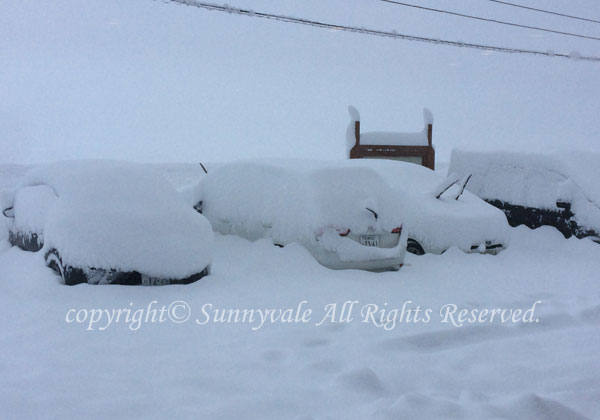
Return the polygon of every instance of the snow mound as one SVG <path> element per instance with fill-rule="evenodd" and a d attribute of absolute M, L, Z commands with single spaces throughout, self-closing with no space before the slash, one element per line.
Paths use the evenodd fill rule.
<path fill-rule="evenodd" d="M 403 395 L 396 400 L 392 406 L 380 412 L 379 418 L 392 420 L 393 419 L 420 419 L 424 420 L 445 419 L 462 419 L 466 418 L 461 407 L 457 403 L 437 398 L 430 397 L 422 394 L 412 392 Z"/>
<path fill-rule="evenodd" d="M 515 399 L 506 405 L 507 412 L 505 414 L 509 419 L 548 420 L 589 420 L 588 418 L 581 415 L 570 408 L 550 399 L 541 397 L 533 393 L 529 393 L 521 396 Z"/>
<path fill-rule="evenodd" d="M 459 175 L 473 174 L 467 188 L 475 194 L 484 199 L 495 199 L 528 207 L 557 210 L 556 202 L 565 200 L 572 203 L 572 210 L 578 223 L 583 226 L 598 229 L 600 225 L 600 172 L 600 153 L 571 151 L 558 153 L 535 154 L 508 152 L 500 152 L 490 153 L 453 150 L 448 173 L 455 173 Z"/>
<path fill-rule="evenodd" d="M 374 396 L 383 396 L 387 393 L 384 385 L 382 382 L 372 369 L 366 367 L 364 368 L 357 369 L 340 374 L 337 378 L 337 382 L 346 389 L 362 394 L 366 394 Z"/>
<path fill-rule="evenodd" d="M 69 161 L 40 166 L 27 173 L 20 185 L 20 194 L 32 195 L 33 187 L 45 185 L 44 199 L 51 203 L 44 216 L 34 209 L 24 206 L 25 221 L 32 227 L 38 228 L 44 223 L 44 252 L 53 248 L 59 250 L 64 264 L 83 268 L 87 267 L 134 271 L 151 276 L 170 278 L 183 278 L 202 271 L 211 262 L 212 230 L 207 220 L 187 205 L 169 183 L 156 172 L 141 165 L 111 161 Z M 53 191 L 56 200 L 50 200 L 48 191 Z"/>

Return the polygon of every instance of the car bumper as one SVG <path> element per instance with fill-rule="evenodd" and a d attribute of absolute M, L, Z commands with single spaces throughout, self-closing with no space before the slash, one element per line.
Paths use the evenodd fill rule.
<path fill-rule="evenodd" d="M 373 247 L 362 245 L 350 238 L 342 238 L 336 235 L 329 236 L 328 240 L 324 241 L 322 239 L 310 244 L 307 248 L 319 263 L 324 266 L 329 268 L 338 270 L 345 269 L 357 269 L 371 271 L 375 271 L 398 270 L 403 264 L 406 251 L 406 234 L 403 234 L 395 240 L 396 244 L 392 247 Z"/>
<path fill-rule="evenodd" d="M 404 255 L 401 257 L 384 259 L 361 261 L 343 261 L 335 254 L 325 256 L 313 254 L 320 264 L 328 268 L 337 270 L 352 269 L 371 271 L 377 272 L 380 271 L 394 271 L 399 269 L 403 266 L 404 260 Z"/>

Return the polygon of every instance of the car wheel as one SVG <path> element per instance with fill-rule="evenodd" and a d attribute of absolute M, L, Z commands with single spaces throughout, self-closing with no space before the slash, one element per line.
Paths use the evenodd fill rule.
<path fill-rule="evenodd" d="M 45 259 L 47 266 L 57 273 L 61 278 L 62 282 L 66 284 L 65 274 L 65 270 L 63 266 L 62 262 L 58 253 L 54 248 L 46 253 Z"/>
<path fill-rule="evenodd" d="M 83 269 L 70 266 L 65 266 L 63 263 L 59 253 L 56 249 L 52 249 L 45 254 L 46 264 L 56 272 L 61 278 L 63 284 L 71 286 L 72 285 L 76 285 L 82 283 L 87 283 L 88 279 L 86 273 Z"/>
<path fill-rule="evenodd" d="M 410 237 L 407 241 L 407 246 L 406 250 L 411 253 L 417 255 L 423 255 L 426 253 L 425 252 L 421 245 L 415 240 L 411 238 Z"/>

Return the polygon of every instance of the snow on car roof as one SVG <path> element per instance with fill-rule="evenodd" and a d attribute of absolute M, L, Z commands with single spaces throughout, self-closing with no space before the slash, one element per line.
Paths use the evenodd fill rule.
<path fill-rule="evenodd" d="M 314 235 L 315 230 L 327 226 L 342 226 L 356 232 L 367 231 L 369 226 L 377 226 L 388 231 L 400 225 L 400 213 L 390 197 L 391 193 L 386 183 L 374 172 L 366 168 L 350 168 L 345 161 L 326 161 L 291 159 L 266 159 L 241 161 L 224 165 L 209 173 L 201 182 L 196 193 L 196 199 L 204 199 L 204 213 L 211 221 L 220 219 L 247 229 L 259 230 L 268 225 L 274 237 L 287 241 L 294 241 Z M 371 208 L 378 213 L 378 221 L 366 208 Z"/>
<path fill-rule="evenodd" d="M 600 163 L 600 153 L 571 151 L 537 154 L 510 152 L 473 152 L 454 149 L 452 155 L 449 172 L 463 173 L 468 172 L 474 173 L 474 182 L 470 185 L 477 194 L 485 198 L 495 198 L 507 200 L 526 200 L 522 204 L 536 206 L 555 205 L 558 184 L 571 180 L 580 188 L 590 201 L 600 204 Z M 514 176 L 517 172 L 522 181 L 526 179 L 531 182 L 535 182 L 534 178 L 540 177 L 539 184 L 548 185 L 552 178 L 554 182 L 544 196 L 540 196 L 543 185 L 535 191 L 527 191 L 527 197 L 515 197 Z"/>
<path fill-rule="evenodd" d="M 113 161 L 90 160 L 60 162 L 36 167 L 26 174 L 20 186 L 47 185 L 53 188 L 59 198 L 50 210 L 44 230 L 45 250 L 58 249 L 65 264 L 80 267 L 108 268 L 123 271 L 137 271 L 150 276 L 172 278 L 183 278 L 201 271 L 210 263 L 212 230 L 208 221 L 183 202 L 171 184 L 156 172 L 142 165 Z"/>
<path fill-rule="evenodd" d="M 473 177 L 468 187 L 472 192 L 485 199 L 495 199 L 529 207 L 555 209 L 557 201 L 565 201 L 570 203 L 574 219 L 583 227 L 598 231 L 600 227 L 600 164 L 600 153 L 575 151 L 554 152 L 542 154 L 534 154 L 510 152 L 469 152 L 455 149 L 452 154 L 449 172 L 464 173 L 473 173 Z"/>

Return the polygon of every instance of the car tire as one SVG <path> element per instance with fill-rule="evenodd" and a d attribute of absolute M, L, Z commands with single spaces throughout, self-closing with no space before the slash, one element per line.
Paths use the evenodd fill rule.
<path fill-rule="evenodd" d="M 425 252 L 422 246 L 415 240 L 411 238 L 410 237 L 407 241 L 407 245 L 406 250 L 411 253 L 417 255 L 423 255 L 426 253 Z"/>
<path fill-rule="evenodd" d="M 47 266 L 53 270 L 57 274 L 61 277 L 63 283 L 65 283 L 65 270 L 60 257 L 58 253 L 54 248 L 46 253 L 45 258 Z"/>
<path fill-rule="evenodd" d="M 61 278 L 63 284 L 71 286 L 83 283 L 87 283 L 87 276 L 84 270 L 64 265 L 59 253 L 56 249 L 52 249 L 46 253 L 45 258 L 47 266 L 53 269 Z"/>

